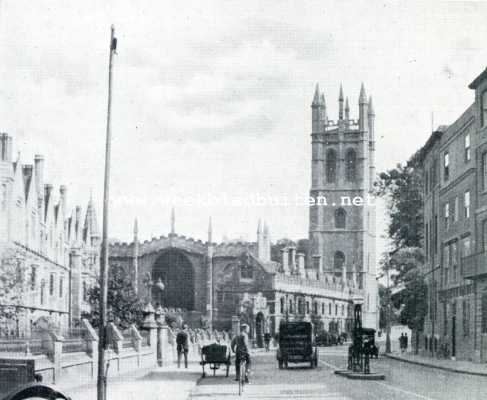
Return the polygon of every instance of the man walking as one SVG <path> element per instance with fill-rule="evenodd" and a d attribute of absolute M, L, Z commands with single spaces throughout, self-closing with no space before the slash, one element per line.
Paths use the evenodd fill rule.
<path fill-rule="evenodd" d="M 242 323 L 240 330 L 241 330 L 240 334 L 236 336 L 232 339 L 231 346 L 232 351 L 236 354 L 235 368 L 236 368 L 236 379 L 238 382 L 241 373 L 240 368 L 240 363 L 245 360 L 247 364 L 245 374 L 245 382 L 249 384 L 250 366 L 251 361 L 250 359 L 249 348 L 248 329 L 248 325 Z"/>
<path fill-rule="evenodd" d="M 176 339 L 177 349 L 177 354 L 178 368 L 180 368 L 181 358 L 184 355 L 184 361 L 186 370 L 188 367 L 188 360 L 189 342 L 189 338 L 188 325 L 184 323 L 183 328 L 184 329 L 177 333 Z"/>
<path fill-rule="evenodd" d="M 266 331 L 264 334 L 265 351 L 268 352 L 270 348 L 270 345 L 271 335 L 269 331 Z"/>
<path fill-rule="evenodd" d="M 404 352 L 407 352 L 408 344 L 408 338 L 407 333 L 405 333 L 404 340 Z"/>

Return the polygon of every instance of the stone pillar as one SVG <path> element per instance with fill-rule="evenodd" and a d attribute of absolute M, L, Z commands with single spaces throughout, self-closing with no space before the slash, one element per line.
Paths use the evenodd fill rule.
<path fill-rule="evenodd" d="M 320 275 L 320 271 L 322 270 L 322 259 L 321 255 L 313 255 L 312 257 L 312 261 L 311 276 L 309 276 L 309 278 L 314 279 L 319 279 Z"/>
<path fill-rule="evenodd" d="M 145 306 L 144 313 L 144 320 L 142 325 L 143 329 L 147 330 L 149 333 L 149 345 L 154 355 L 154 362 L 157 363 L 158 359 L 157 355 L 158 349 L 158 339 L 157 324 L 154 318 L 154 309 L 150 303 Z"/>
<path fill-rule="evenodd" d="M 237 316 L 232 316 L 232 330 L 233 336 L 238 335 L 240 332 L 240 318 Z"/>
<path fill-rule="evenodd" d="M 123 336 L 119 330 L 114 323 L 110 322 L 108 325 L 109 335 L 110 340 L 114 350 L 117 354 L 121 354 L 123 347 Z"/>
<path fill-rule="evenodd" d="M 98 343 L 99 339 L 98 335 L 95 330 L 87 319 L 82 319 L 82 325 L 84 329 L 85 333 L 85 340 L 87 343 L 87 354 L 92 358 L 91 378 L 95 378 L 95 370 L 98 364 Z"/>
<path fill-rule="evenodd" d="M 81 254 L 79 249 L 73 249 L 70 255 L 71 277 L 71 308 L 70 323 L 71 325 L 76 321 L 80 319 L 81 315 L 81 305 L 83 300 L 82 279 L 82 269 Z"/>
<path fill-rule="evenodd" d="M 286 248 L 281 249 L 282 257 L 282 264 L 283 272 L 285 275 L 289 275 L 290 274 L 288 262 L 289 262 L 289 250 L 286 246 Z"/>
<path fill-rule="evenodd" d="M 53 383 L 55 383 L 60 377 L 62 369 L 62 347 L 64 339 L 63 337 L 53 332 L 49 332 L 51 343 L 51 349 L 50 353 L 54 368 L 53 375 Z"/>

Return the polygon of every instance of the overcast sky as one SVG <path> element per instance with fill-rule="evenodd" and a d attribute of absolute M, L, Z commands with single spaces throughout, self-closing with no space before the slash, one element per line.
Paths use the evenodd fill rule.
<path fill-rule="evenodd" d="M 141 239 L 168 233 L 171 205 L 161 201 L 169 196 L 262 194 L 283 196 L 306 195 L 310 184 L 310 105 L 316 81 L 325 92 L 330 118 L 336 120 L 339 85 L 342 81 L 346 97 L 350 97 L 352 117 L 356 118 L 359 89 L 362 80 L 375 105 L 378 172 L 405 160 L 425 142 L 431 131 L 431 112 L 436 125 L 452 123 L 474 99 L 466 85 L 487 66 L 486 3 L 389 2 L 263 1 L 210 2 L 198 1 L 36 1 L 0 0 L 0 130 L 13 134 L 23 162 L 31 162 L 35 153 L 45 154 L 47 179 L 56 185 L 67 183 L 70 206 L 88 203 L 90 189 L 97 204 L 100 223 L 106 106 L 108 47 L 110 23 L 115 23 L 118 40 L 113 93 L 113 132 L 110 236 L 126 240 L 131 238 L 133 219 L 138 216 Z M 308 212 L 305 207 L 255 207 L 187 206 L 176 204 L 176 232 L 205 240 L 209 215 L 213 215 L 214 239 L 233 236 L 254 239 L 258 217 L 267 218 L 273 239 L 307 237 Z M 379 228 L 384 226 L 379 214 Z"/>

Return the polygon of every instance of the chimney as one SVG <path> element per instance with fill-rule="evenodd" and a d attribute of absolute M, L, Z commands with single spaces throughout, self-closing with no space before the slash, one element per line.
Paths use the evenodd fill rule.
<path fill-rule="evenodd" d="M 38 202 L 38 209 L 39 215 L 43 216 L 45 215 L 44 208 L 45 207 L 44 202 L 44 185 L 43 181 L 44 177 L 44 159 L 42 155 L 37 154 L 34 158 L 35 183 Z"/>
<path fill-rule="evenodd" d="M 296 247 L 292 246 L 290 248 L 289 246 L 290 256 L 290 268 L 291 273 L 296 273 Z"/>

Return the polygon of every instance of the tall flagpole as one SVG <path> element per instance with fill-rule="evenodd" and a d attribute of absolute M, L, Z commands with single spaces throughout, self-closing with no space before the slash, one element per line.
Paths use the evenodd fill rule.
<path fill-rule="evenodd" d="M 108 83 L 108 103 L 107 112 L 105 162 L 104 188 L 103 211 L 103 226 L 100 267 L 100 297 L 99 302 L 100 306 L 99 327 L 98 364 L 97 389 L 97 400 L 106 400 L 107 378 L 108 367 L 106 365 L 105 354 L 107 335 L 107 295 L 108 261 L 109 257 L 108 250 L 108 233 L 109 199 L 110 165 L 111 141 L 111 106 L 112 84 L 113 55 L 116 51 L 117 40 L 115 37 L 115 28 L 112 24 L 111 28 Z"/>

